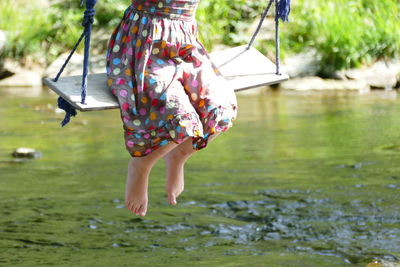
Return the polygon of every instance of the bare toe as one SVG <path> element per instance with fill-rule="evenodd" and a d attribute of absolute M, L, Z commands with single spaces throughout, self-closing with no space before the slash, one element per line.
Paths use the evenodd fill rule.
<path fill-rule="evenodd" d="M 134 212 L 134 206 L 132 202 L 126 202 L 125 205 L 126 208 L 133 212 Z"/>
<path fill-rule="evenodd" d="M 137 214 L 141 216 L 145 216 L 146 212 L 146 206 L 144 205 L 140 205 L 140 209 L 139 207 L 138 212 Z"/>
<path fill-rule="evenodd" d="M 174 193 L 169 193 L 168 196 L 169 203 L 175 205 L 177 204 L 176 198 Z"/>

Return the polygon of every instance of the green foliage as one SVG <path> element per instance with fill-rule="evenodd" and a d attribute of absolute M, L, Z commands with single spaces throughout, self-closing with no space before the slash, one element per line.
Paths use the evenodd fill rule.
<path fill-rule="evenodd" d="M 0 9 L 0 29 L 7 33 L 7 45 L 1 57 L 8 57 L 20 60 L 29 55 L 39 61 L 51 61 L 61 53 L 68 51 L 73 47 L 80 36 L 82 32 L 81 22 L 84 8 L 79 6 L 79 1 L 73 0 L 54 2 L 49 9 L 31 2 L 28 6 L 25 1 L 13 0 L 2 0 L 2 9 Z M 118 1 L 104 0 L 97 10 L 98 14 L 95 20 L 95 27 L 111 29 L 118 22 L 121 13 L 126 6 L 125 1 Z M 77 50 L 83 50 L 82 44 Z"/>
<path fill-rule="evenodd" d="M 3 0 L 0 14 L 0 29 L 5 31 L 7 34 L 8 44 L 5 49 L 4 55 L 19 58 L 27 54 L 33 53 L 41 49 L 41 43 L 37 41 L 47 38 L 46 34 L 48 29 L 48 26 L 46 22 L 46 18 L 41 11 L 33 6 L 22 8 L 23 3 L 10 0 Z"/>
<path fill-rule="evenodd" d="M 399 56 L 400 46 L 400 2 L 396 0 L 334 0 L 328 1 L 306 0 L 295 0 L 293 5 L 289 23 L 282 23 L 281 41 L 282 45 L 282 54 L 301 51 L 305 49 L 315 49 L 321 57 L 320 68 L 321 74 L 328 74 L 337 69 L 356 67 L 380 58 L 393 57 Z M 24 0 L 2 0 L 2 7 L 0 11 L 0 29 L 7 33 L 9 41 L 2 57 L 9 57 L 21 59 L 28 55 L 47 62 L 51 61 L 61 53 L 71 49 L 79 37 L 82 31 L 80 24 L 82 19 L 83 7 L 79 7 L 79 0 L 52 1 L 50 8 L 44 8 L 30 1 L 28 6 Z M 211 49 L 213 44 L 222 43 L 226 45 L 234 45 L 247 43 L 250 36 L 244 33 L 252 22 L 258 19 L 269 1 L 223 0 L 201 0 L 197 13 L 197 18 L 200 30 L 200 38 L 207 48 Z M 129 0 L 101 0 L 96 7 L 96 13 L 94 30 L 109 32 L 117 25 L 124 11 L 129 4 Z M 264 52 L 273 52 L 273 42 L 257 42 L 257 46 Z"/>
<path fill-rule="evenodd" d="M 249 41 L 246 37 L 249 36 L 243 36 L 243 30 L 247 28 L 250 22 L 260 15 L 264 7 L 265 3 L 258 1 L 234 0 L 201 0 L 196 15 L 200 30 L 200 37 L 206 48 L 211 49 L 213 44 L 219 43 L 223 43 L 227 45 L 233 45 Z"/>
<path fill-rule="evenodd" d="M 321 55 L 320 68 L 321 75 L 328 75 L 338 69 L 357 67 L 365 63 L 369 63 L 376 59 L 394 57 L 399 56 L 400 48 L 400 28 L 399 23 L 400 15 L 400 3 L 396 0 L 355 0 L 351 1 L 345 0 L 317 1 L 313 0 L 298 0 L 292 9 L 293 11 L 290 18 L 291 22 L 285 25 L 282 41 L 286 50 L 300 51 L 306 48 L 313 48 Z"/>

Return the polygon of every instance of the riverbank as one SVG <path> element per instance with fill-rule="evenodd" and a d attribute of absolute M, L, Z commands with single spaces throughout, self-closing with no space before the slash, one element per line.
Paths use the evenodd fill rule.
<path fill-rule="evenodd" d="M 367 91 L 375 89 L 394 90 L 400 89 L 400 60 L 395 60 L 379 61 L 369 66 L 364 66 L 360 68 L 337 71 L 334 75 L 335 79 L 330 78 L 326 79 L 316 76 L 317 63 L 311 53 L 301 53 L 284 59 L 283 64 L 281 69 L 288 74 L 292 79 L 272 87 L 276 89 L 287 90 L 350 90 Z M 10 60 L 5 61 L 3 69 L 3 79 L 0 79 L 0 87 L 41 87 L 43 77 L 55 77 L 68 55 L 68 53 L 64 53 L 48 66 L 40 65 L 34 62 L 25 62 L 24 67 L 18 62 Z M 82 75 L 82 69 L 83 55 L 76 53 L 63 73 L 64 76 L 77 75 Z M 89 68 L 89 73 L 101 73 L 105 72 L 105 55 L 100 54 L 91 56 Z M 217 49 L 222 47 L 215 46 Z"/>

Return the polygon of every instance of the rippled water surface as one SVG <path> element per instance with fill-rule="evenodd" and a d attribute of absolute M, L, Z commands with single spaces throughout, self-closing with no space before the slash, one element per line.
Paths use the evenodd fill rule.
<path fill-rule="evenodd" d="M 168 206 L 164 188 L 164 165 L 160 161 L 151 174 L 149 193 L 150 202 L 147 215 L 142 218 L 130 213 L 122 204 L 128 155 L 123 145 L 122 127 L 118 110 L 79 113 L 65 129 L 58 126 L 64 114 L 55 112 L 56 96 L 47 90 L 27 93 L 27 89 L 0 89 L 0 265 L 9 266 L 22 265 L 93 266 L 203 266 L 364 266 L 376 258 L 396 263 L 400 255 L 400 101 L 394 92 L 374 92 L 365 94 L 338 92 L 324 92 L 302 93 L 269 91 L 260 95 L 238 95 L 239 115 L 233 128 L 210 144 L 207 149 L 196 154 L 189 160 L 186 169 L 185 191 L 178 200 L 178 206 Z M 42 158 L 23 162 L 14 160 L 11 154 L 16 147 L 32 147 L 42 151 Z"/>

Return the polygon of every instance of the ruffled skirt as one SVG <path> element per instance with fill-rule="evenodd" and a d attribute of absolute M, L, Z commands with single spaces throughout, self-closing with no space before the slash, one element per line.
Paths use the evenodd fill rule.
<path fill-rule="evenodd" d="M 144 156 L 171 141 L 181 143 L 187 137 L 191 137 L 194 150 L 198 150 L 206 147 L 208 138 L 216 132 L 223 132 L 230 128 L 237 114 L 237 105 L 235 93 L 228 85 L 226 80 L 221 76 L 203 46 L 197 38 L 197 24 L 194 18 L 197 0 L 166 0 L 162 1 L 146 0 L 134 0 L 126 10 L 122 19 L 111 35 L 107 53 L 107 68 L 108 84 L 112 94 L 116 96 L 120 105 L 120 113 L 124 130 L 125 146 L 131 156 L 136 157 Z"/>

